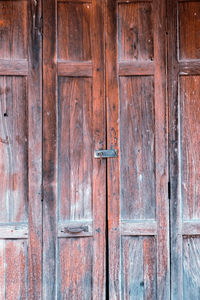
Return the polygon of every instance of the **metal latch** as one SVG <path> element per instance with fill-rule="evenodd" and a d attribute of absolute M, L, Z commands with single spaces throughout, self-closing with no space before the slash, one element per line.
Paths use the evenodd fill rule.
<path fill-rule="evenodd" d="M 97 158 L 101 159 L 102 158 L 112 158 L 117 157 L 117 150 L 115 149 L 111 149 L 109 150 L 95 150 L 94 153 L 94 157 Z"/>
<path fill-rule="evenodd" d="M 77 227 L 65 227 L 63 231 L 61 232 L 68 233 L 75 233 L 88 232 L 89 230 L 88 231 L 88 226 L 81 226 Z"/>

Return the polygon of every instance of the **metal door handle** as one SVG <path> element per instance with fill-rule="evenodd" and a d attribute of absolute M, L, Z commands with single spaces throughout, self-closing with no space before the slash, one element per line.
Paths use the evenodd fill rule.
<path fill-rule="evenodd" d="M 78 227 L 65 227 L 63 231 L 62 229 L 62 232 L 67 233 L 75 233 L 88 232 L 88 226 L 80 226 Z"/>

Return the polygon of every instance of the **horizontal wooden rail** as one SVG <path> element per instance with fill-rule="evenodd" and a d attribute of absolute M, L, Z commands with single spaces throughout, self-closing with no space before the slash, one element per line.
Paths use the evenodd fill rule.
<path fill-rule="evenodd" d="M 142 62 L 124 61 L 122 62 L 123 61 L 119 62 L 119 75 L 122 76 L 140 75 L 153 75 L 154 73 L 154 62 L 152 61 L 146 62 Z"/>
<path fill-rule="evenodd" d="M 183 61 L 179 62 L 179 71 L 180 75 L 200 75 L 200 60 L 196 61 Z"/>
<path fill-rule="evenodd" d="M 195 221 L 186 221 L 188 222 L 183 222 L 182 227 L 182 235 L 189 235 L 187 236 L 194 235 L 200 235 L 200 220 L 199 222 Z"/>
<path fill-rule="evenodd" d="M 28 224 L 18 224 L 12 225 L 4 224 L 0 224 L 0 239 L 27 239 L 28 237 Z"/>
<path fill-rule="evenodd" d="M 151 2 L 154 0 L 117 0 L 118 3 L 130 3 L 137 2 L 135 3 L 142 2 Z"/>
<path fill-rule="evenodd" d="M 63 76 L 86 77 L 92 77 L 92 63 L 91 61 L 87 62 L 64 62 L 58 61 L 58 76 Z"/>
<path fill-rule="evenodd" d="M 0 75 L 6 75 L 4 76 L 15 75 L 22 75 L 26 76 L 28 73 L 28 61 L 26 60 L 6 60 L 0 59 Z"/>
<path fill-rule="evenodd" d="M 58 0 L 58 2 L 65 2 L 78 3 L 92 3 L 92 0 Z"/>
<path fill-rule="evenodd" d="M 136 235 L 138 236 L 143 235 L 153 236 L 157 235 L 157 222 L 155 221 L 134 221 L 136 222 L 130 221 L 121 221 L 121 225 L 120 227 L 121 231 L 121 235 L 129 235 L 127 236 Z"/>

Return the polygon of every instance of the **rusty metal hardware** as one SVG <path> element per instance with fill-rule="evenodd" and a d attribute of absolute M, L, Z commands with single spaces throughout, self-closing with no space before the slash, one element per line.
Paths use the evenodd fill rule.
<path fill-rule="evenodd" d="M 94 153 L 94 157 L 97 158 L 101 159 L 102 158 L 112 158 L 117 157 L 117 150 L 115 149 L 110 149 L 108 150 L 95 150 Z"/>
<path fill-rule="evenodd" d="M 68 233 L 76 233 L 87 232 L 89 231 L 88 226 L 80 226 L 78 227 L 65 227 L 63 231 L 61 232 Z"/>

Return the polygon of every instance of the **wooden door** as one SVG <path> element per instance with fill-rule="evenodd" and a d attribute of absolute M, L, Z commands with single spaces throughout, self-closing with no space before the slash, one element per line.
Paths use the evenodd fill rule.
<path fill-rule="evenodd" d="M 177 1 L 169 1 L 168 10 L 169 33 L 168 78 L 170 109 L 170 171 L 171 193 L 171 258 L 171 299 L 175 300 L 198 299 L 200 298 L 200 223 L 200 116 L 200 11 L 200 1 Z"/>
<path fill-rule="evenodd" d="M 81 299 L 124 299 L 195 300 L 200 298 L 199 266 L 200 244 L 199 156 L 200 98 L 200 0 L 43 0 L 0 0 L 0 226 L 0 300 L 31 299 Z M 117 149 L 118 157 L 104 159 L 94 159 L 94 150 Z"/>
<path fill-rule="evenodd" d="M 42 178 L 41 174 L 42 142 L 42 117 L 41 60 L 41 34 L 40 30 L 41 14 L 41 1 L 18 0 L 10 1 L 0 1 L 0 196 L 0 299 L 41 299 L 42 293 L 42 213 L 41 190 Z"/>
<path fill-rule="evenodd" d="M 106 84 L 107 106 L 107 131 L 108 147 L 118 149 L 119 153 L 118 159 L 114 158 L 108 161 L 108 224 L 109 246 L 109 299 L 156 299 L 165 300 L 170 298 L 169 266 L 169 223 L 168 180 L 167 123 L 166 86 L 166 7 L 165 0 L 128 1 L 124 0 L 107 0 L 106 54 Z"/>
<path fill-rule="evenodd" d="M 43 226 L 43 299 L 49 300 L 54 299 L 105 299 L 105 258 L 106 246 L 105 242 L 106 206 L 106 161 L 94 159 L 94 149 L 106 149 L 105 129 L 106 127 L 105 108 L 104 69 L 104 13 L 102 0 L 79 0 L 73 1 L 63 0 L 59 1 L 45 0 L 43 4 L 44 31 L 43 42 L 43 132 L 44 136 L 43 155 L 43 185 L 44 189 Z"/>

